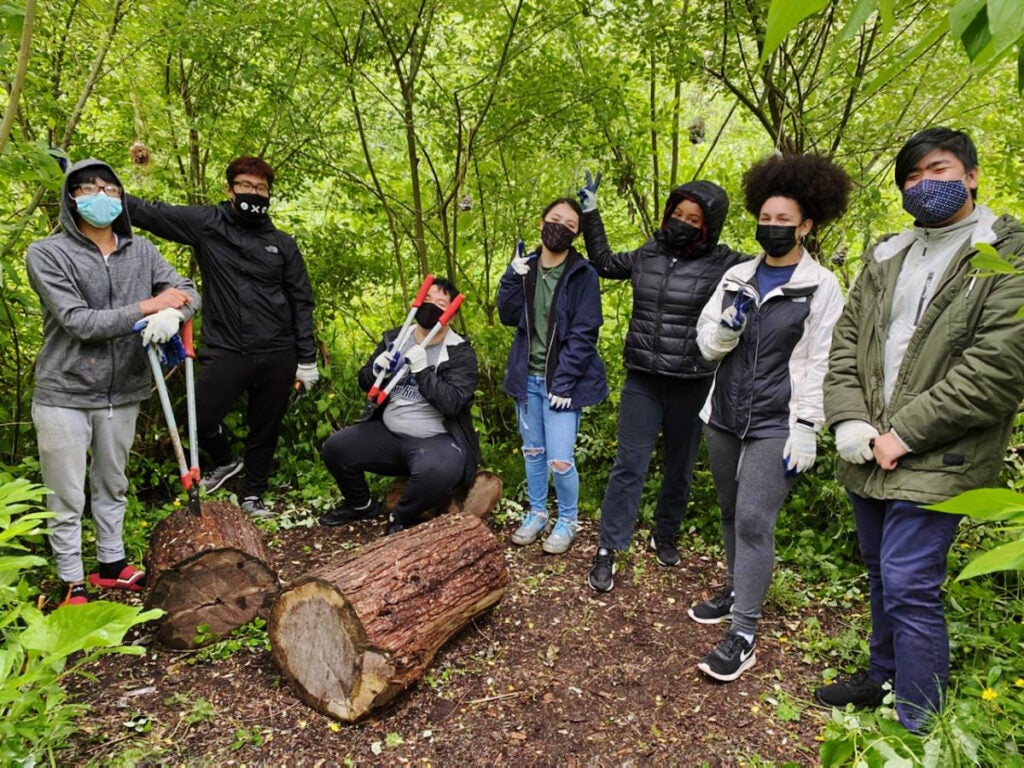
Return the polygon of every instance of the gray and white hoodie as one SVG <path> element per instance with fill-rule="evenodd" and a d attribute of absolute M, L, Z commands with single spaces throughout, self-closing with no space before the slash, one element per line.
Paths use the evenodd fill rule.
<path fill-rule="evenodd" d="M 200 299 L 191 281 L 178 274 L 147 238 L 133 235 L 126 210 L 112 224 L 118 246 L 105 260 L 98 247 L 80 231 L 66 178 L 60 200 L 60 232 L 30 244 L 25 261 L 31 286 L 40 297 L 43 322 L 43 343 L 36 361 L 34 402 L 53 406 L 83 408 L 115 406 L 145 400 L 150 393 L 151 377 L 140 337 L 132 332 L 133 325 L 143 317 L 139 303 L 172 286 L 191 295 L 191 304 L 182 309 L 187 318 L 200 307 Z M 114 173 L 109 165 L 93 158 L 73 163 L 67 174 L 96 165 Z"/>

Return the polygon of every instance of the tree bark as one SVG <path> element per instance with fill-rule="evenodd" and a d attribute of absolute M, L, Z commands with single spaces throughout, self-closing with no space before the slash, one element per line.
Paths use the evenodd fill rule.
<path fill-rule="evenodd" d="M 185 506 L 163 520 L 154 529 L 146 559 L 148 589 L 146 607 L 165 610 L 156 634 L 157 639 L 169 647 L 181 649 L 195 648 L 213 641 L 260 615 L 266 616 L 278 592 L 279 584 L 276 574 L 268 563 L 269 559 L 261 533 L 241 509 L 225 502 L 210 502 L 202 504 L 202 514 L 196 517 Z M 208 628 L 198 633 L 201 624 Z"/>
<path fill-rule="evenodd" d="M 443 503 L 424 514 L 425 519 L 445 514 L 458 514 L 475 517 L 481 519 L 493 510 L 502 497 L 503 482 L 500 476 L 485 470 L 478 470 L 469 488 L 461 487 Z M 385 504 L 387 511 L 393 509 L 405 488 L 406 478 L 395 478 L 386 494 Z"/>
<path fill-rule="evenodd" d="M 469 516 L 447 515 L 371 544 L 354 558 L 319 568 L 281 594 L 270 615 L 269 630 L 273 656 L 301 699 L 319 712 L 352 723 L 382 705 L 420 678 L 441 646 L 471 620 L 502 598 L 508 578 L 501 545 L 481 520 Z"/>

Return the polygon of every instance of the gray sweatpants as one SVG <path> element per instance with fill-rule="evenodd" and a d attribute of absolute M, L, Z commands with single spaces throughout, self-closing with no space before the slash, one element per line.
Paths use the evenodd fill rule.
<path fill-rule="evenodd" d="M 47 497 L 47 508 L 56 515 L 48 520 L 50 545 L 55 557 L 59 577 L 66 582 L 82 581 L 84 577 L 82 558 L 82 517 L 84 512 L 86 471 L 90 453 L 89 479 L 91 496 L 91 513 L 96 526 L 97 558 L 101 563 L 113 563 L 125 558 L 122 533 L 128 483 L 126 469 L 129 451 L 134 439 L 136 419 L 139 411 L 138 403 L 109 408 L 81 409 L 43 405 L 32 402 L 32 416 L 36 429 L 43 482 L 51 492 Z"/>
<path fill-rule="evenodd" d="M 777 515 L 793 484 L 794 478 L 786 476 L 782 458 L 786 438 L 741 439 L 706 424 L 705 434 L 709 463 L 719 499 L 729 582 L 735 593 L 732 628 L 738 631 L 754 635 L 761 612 L 761 607 L 771 581 L 774 562 L 774 532 Z"/>

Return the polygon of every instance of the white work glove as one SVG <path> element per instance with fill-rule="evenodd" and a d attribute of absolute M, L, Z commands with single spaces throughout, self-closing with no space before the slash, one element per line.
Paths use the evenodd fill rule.
<path fill-rule="evenodd" d="M 879 435 L 878 430 L 870 424 L 862 420 L 853 419 L 840 422 L 835 427 L 835 443 L 838 454 L 845 461 L 856 464 L 861 464 L 873 460 L 873 450 L 870 442 Z"/>
<path fill-rule="evenodd" d="M 426 352 L 422 345 L 417 344 L 411 347 L 405 354 L 406 360 L 409 364 L 412 373 L 417 373 L 423 370 L 427 367 L 427 357 Z"/>
<path fill-rule="evenodd" d="M 814 429 L 801 423 L 795 423 L 784 446 L 783 459 L 787 472 L 795 474 L 800 474 L 810 469 L 814 465 L 816 457 L 816 433 Z"/>
<path fill-rule="evenodd" d="M 729 306 L 722 313 L 719 323 L 715 327 L 713 333 L 715 344 L 724 351 L 731 351 L 738 343 L 745 326 L 745 317 L 735 327 L 737 310 L 735 306 Z"/>
<path fill-rule="evenodd" d="M 317 367 L 315 363 L 300 363 L 297 367 L 295 375 L 295 380 L 301 383 L 306 391 L 310 390 L 320 377 Z"/>
<path fill-rule="evenodd" d="M 564 397 L 548 393 L 550 407 L 554 410 L 566 410 L 572 408 L 572 401 L 571 397 Z"/>
<path fill-rule="evenodd" d="M 592 177 L 589 171 L 585 171 L 585 185 L 578 190 L 578 195 L 581 206 L 581 210 L 585 213 L 596 210 L 598 206 L 597 201 L 597 192 L 601 179 L 601 172 L 596 173 L 596 177 Z"/>
<path fill-rule="evenodd" d="M 511 262 L 511 268 L 516 274 L 522 276 L 527 274 L 529 270 L 529 258 L 525 255 L 523 243 L 520 240 L 516 247 L 513 258 Z"/>
<path fill-rule="evenodd" d="M 146 318 L 147 323 L 142 332 L 142 341 L 145 347 L 151 344 L 163 344 L 170 340 L 177 332 L 184 319 L 184 315 L 180 310 L 172 308 L 164 308 Z"/>
<path fill-rule="evenodd" d="M 373 361 L 372 368 L 374 375 L 379 375 L 382 373 L 389 375 L 393 374 L 396 367 L 396 351 L 390 347 L 378 355 Z"/>

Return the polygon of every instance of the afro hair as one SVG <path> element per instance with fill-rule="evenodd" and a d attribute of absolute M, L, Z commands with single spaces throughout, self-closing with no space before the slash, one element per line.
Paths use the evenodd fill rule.
<path fill-rule="evenodd" d="M 743 176 L 744 203 L 746 210 L 757 217 L 765 201 L 772 197 L 779 196 L 794 200 L 799 206 L 804 216 L 814 221 L 815 226 L 825 225 L 840 217 L 847 208 L 851 183 L 846 171 L 824 156 L 812 154 L 800 155 L 784 155 L 774 154 L 755 163 Z"/>

